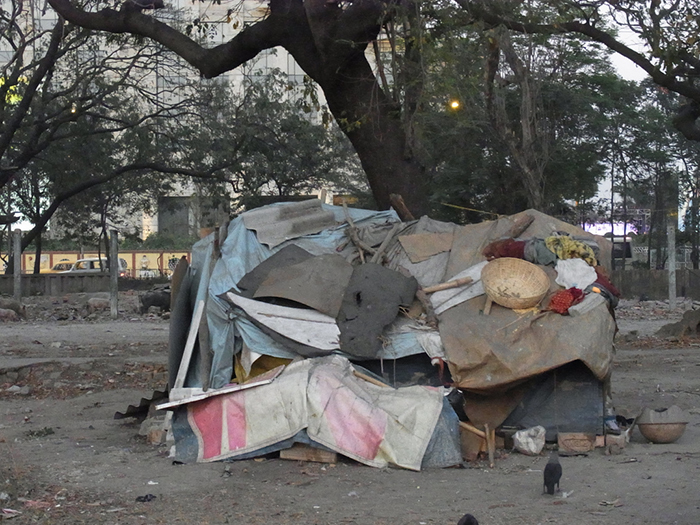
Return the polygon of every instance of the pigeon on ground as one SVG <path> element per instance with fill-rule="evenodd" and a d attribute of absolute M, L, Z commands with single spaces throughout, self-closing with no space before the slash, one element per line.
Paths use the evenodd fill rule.
<path fill-rule="evenodd" d="M 556 485 L 557 490 L 559 490 L 559 484 L 562 474 L 562 468 L 559 462 L 558 452 L 553 451 L 544 469 L 544 488 L 543 493 L 546 491 L 549 495 L 554 495 Z"/>
<path fill-rule="evenodd" d="M 471 514 L 467 513 L 459 520 L 458 525 L 479 525 L 477 519 Z"/>

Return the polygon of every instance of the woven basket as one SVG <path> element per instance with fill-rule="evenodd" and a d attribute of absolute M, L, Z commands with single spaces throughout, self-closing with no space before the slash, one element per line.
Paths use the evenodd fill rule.
<path fill-rule="evenodd" d="M 504 257 L 492 260 L 482 269 L 481 278 L 487 296 L 494 302 L 504 307 L 514 309 L 526 309 L 536 306 L 546 295 L 550 286 L 550 280 L 546 273 L 536 265 L 521 259 Z"/>

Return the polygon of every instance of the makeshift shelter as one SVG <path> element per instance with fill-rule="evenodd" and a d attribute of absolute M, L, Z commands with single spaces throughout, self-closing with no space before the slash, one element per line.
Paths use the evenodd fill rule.
<path fill-rule="evenodd" d="M 374 467 L 392 464 L 411 469 L 460 463 L 458 413 L 477 427 L 545 425 L 550 440 L 563 431 L 603 433 L 604 382 L 610 377 L 615 323 L 612 313 L 616 290 L 605 278 L 605 262 L 610 260 L 610 242 L 534 210 L 477 224 L 460 226 L 427 218 L 403 223 L 393 211 L 377 212 L 324 205 L 314 200 L 272 205 L 246 212 L 193 246 L 191 266 L 183 261 L 174 276 L 170 348 L 170 394 L 176 454 L 183 461 L 250 457 L 281 450 L 297 441 L 332 450 Z M 514 310 L 486 300 L 481 273 L 488 260 L 504 255 L 527 260 L 545 270 L 550 285 L 541 303 L 527 311 Z M 549 304 L 559 291 L 573 292 L 581 306 L 575 315 Z M 574 258 L 573 269 L 554 265 Z M 450 385 L 464 395 L 454 396 L 446 397 Z"/>

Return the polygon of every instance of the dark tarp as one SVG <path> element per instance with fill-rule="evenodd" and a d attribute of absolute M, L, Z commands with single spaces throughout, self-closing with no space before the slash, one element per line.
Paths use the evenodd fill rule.
<path fill-rule="evenodd" d="M 418 285 L 415 278 L 405 276 L 398 272 L 372 262 L 353 267 L 353 272 L 344 294 L 341 309 L 336 319 L 340 332 L 340 347 L 346 353 L 354 357 L 376 358 L 382 347 L 381 336 L 385 328 L 396 319 L 400 306 L 409 306 L 413 301 Z"/>

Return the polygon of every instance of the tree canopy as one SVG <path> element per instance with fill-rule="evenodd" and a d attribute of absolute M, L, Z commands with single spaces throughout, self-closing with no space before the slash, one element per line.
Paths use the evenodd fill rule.
<path fill-rule="evenodd" d="M 490 87 L 485 100 L 493 110 L 487 117 L 511 160 L 519 166 L 524 202 L 534 207 L 546 207 L 542 197 L 558 180 L 546 177 L 547 166 L 556 167 L 547 136 L 559 139 L 571 113 L 563 107 L 547 129 L 531 126 L 539 110 L 532 103 L 545 93 L 539 89 L 556 90 L 556 83 L 536 85 L 531 65 L 517 50 L 524 50 L 516 35 L 542 35 L 536 44 L 542 47 L 550 36 L 579 35 L 582 40 L 599 43 L 639 65 L 657 85 L 682 96 L 673 118 L 674 124 L 688 139 L 700 140 L 696 122 L 700 112 L 700 90 L 694 81 L 698 71 L 696 35 L 698 22 L 691 1 L 609 1 L 583 2 L 555 0 L 526 3 L 488 0 L 425 3 L 388 0 L 366 0 L 350 2 L 322 2 L 314 0 L 270 0 L 266 16 L 241 28 L 230 40 L 214 47 L 205 47 L 185 32 L 144 11 L 115 8 L 98 2 L 82 5 L 65 0 L 48 0 L 58 13 L 73 24 L 90 29 L 150 38 L 183 58 L 207 79 L 247 64 L 263 51 L 279 46 L 287 50 L 311 79 L 322 89 L 331 113 L 356 150 L 379 208 L 390 207 L 392 193 L 400 194 L 416 216 L 430 210 L 430 196 L 441 162 L 427 163 L 425 153 L 430 147 L 420 141 L 425 135 L 416 124 L 432 69 L 426 67 L 425 57 L 429 47 L 460 25 L 464 35 L 470 29 L 482 32 L 492 43 L 481 48 L 481 66 Z M 617 38 L 616 27 L 631 29 L 648 47 L 646 51 L 638 51 Z M 514 103 L 512 90 L 502 83 L 515 81 L 519 88 L 519 121 L 505 119 Z M 379 36 L 391 49 L 391 62 L 382 61 L 382 50 L 378 43 Z M 500 65 L 488 64 L 496 51 L 503 53 Z M 371 65 L 366 54 L 371 49 L 379 59 Z M 505 67 L 511 71 L 510 79 L 496 74 Z M 548 65 L 565 70 L 564 61 Z"/>
<path fill-rule="evenodd" d="M 248 197 L 264 187 L 262 164 L 268 168 L 267 182 L 273 174 L 283 195 L 320 188 L 322 180 L 333 180 L 339 188 L 353 188 L 357 168 L 345 138 L 339 140 L 337 130 L 311 121 L 301 109 L 316 109 L 313 99 L 281 96 L 294 88 L 278 74 L 252 80 L 244 101 L 234 95 L 225 83 L 196 78 L 169 84 L 158 79 L 184 77 L 175 56 L 147 41 L 135 42 L 130 36 L 96 35 L 77 27 L 68 28 L 60 18 L 47 25 L 45 19 L 19 23 L 28 14 L 20 1 L 0 12 L 3 46 L 7 62 L 3 64 L 0 106 L 0 185 L 4 210 L 19 211 L 33 223 L 33 229 L 22 236 L 22 250 L 31 244 L 41 251 L 41 233 L 59 208 L 63 226 L 85 237 L 95 216 L 100 229 L 120 226 L 115 209 L 126 216 L 137 210 L 147 210 L 176 184 L 186 185 L 198 179 L 198 191 L 212 195 L 229 195 L 220 185 L 231 184 Z M 289 146 L 283 138 L 285 132 L 301 137 L 293 149 L 299 157 L 294 165 L 275 164 L 274 156 Z M 315 181 L 306 177 L 313 171 L 317 175 Z"/>

